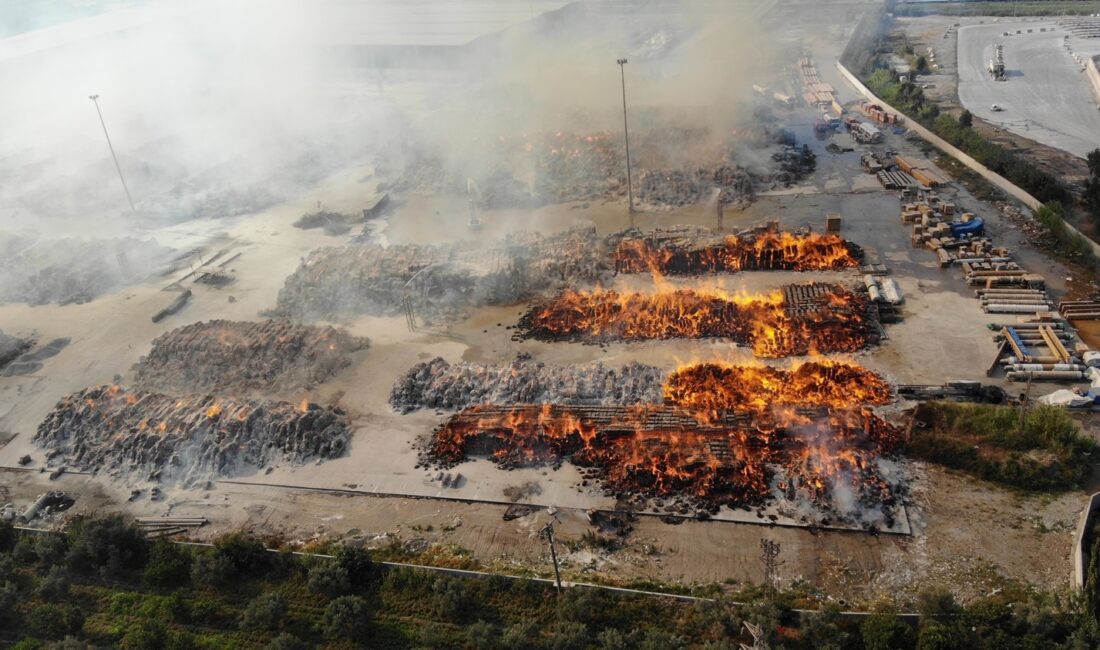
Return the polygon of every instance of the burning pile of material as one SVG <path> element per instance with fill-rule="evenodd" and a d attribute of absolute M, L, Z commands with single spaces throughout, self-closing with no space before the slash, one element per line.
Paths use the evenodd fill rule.
<path fill-rule="evenodd" d="M 249 391 L 281 391 L 305 388 L 323 382 L 351 363 L 348 355 L 367 346 L 367 340 L 352 336 L 342 329 L 301 325 L 286 321 L 240 322 L 217 320 L 195 323 L 167 332 L 154 341 L 150 353 L 136 364 L 135 384 L 142 389 L 172 393 L 241 393 Z"/>
<path fill-rule="evenodd" d="M 398 412 L 407 413 L 423 408 L 454 410 L 482 404 L 531 404 L 552 403 L 606 405 L 658 402 L 661 398 L 662 371 L 654 367 L 633 363 L 618 368 L 608 367 L 599 362 L 568 366 L 549 366 L 529 361 L 529 357 L 521 356 L 505 367 L 460 362 L 452 364 L 440 358 L 416 365 L 394 384 L 389 401 Z"/>
<path fill-rule="evenodd" d="M 773 406 L 792 406 L 845 408 L 865 404 L 887 404 L 892 398 L 891 387 L 881 376 L 861 366 L 825 361 L 815 361 L 799 365 L 790 371 L 766 366 L 739 366 L 709 363 L 688 365 L 677 370 L 668 377 L 664 385 L 663 394 L 668 403 L 713 417 L 724 411 L 763 411 Z"/>
<path fill-rule="evenodd" d="M 766 294 L 735 295 L 715 290 L 700 291 L 688 290 L 650 294 L 617 292 L 599 289 L 592 291 L 566 291 L 547 303 L 535 306 L 521 318 L 518 327 L 520 337 L 551 341 L 625 341 L 675 338 L 701 338 L 724 337 L 751 347 L 757 357 L 774 358 L 812 353 L 854 352 L 878 341 L 879 333 L 867 296 L 839 285 L 813 283 L 791 286 Z"/>
<path fill-rule="evenodd" d="M 511 236 L 493 246 L 474 241 L 444 246 L 415 245 L 330 247 L 313 250 L 281 288 L 273 315 L 298 320 L 339 320 L 364 314 L 397 315 L 409 306 L 421 315 L 446 318 L 459 316 L 469 307 L 490 304 L 510 304 L 562 287 L 593 282 L 605 265 L 594 228 L 579 228 L 549 237 L 523 233 Z"/>
<path fill-rule="evenodd" d="M 177 481 L 187 486 L 212 477 L 243 474 L 281 462 L 300 464 L 316 458 L 331 459 L 343 455 L 351 436 L 343 410 L 306 403 L 297 406 L 285 402 L 223 399 L 211 396 L 172 397 L 156 393 L 125 390 L 115 385 L 89 388 L 63 398 L 40 424 L 32 441 L 48 450 L 48 463 L 135 480 Z"/>
<path fill-rule="evenodd" d="M 720 240 L 696 231 L 682 229 L 652 233 L 647 236 L 636 230 L 627 231 L 616 237 L 612 254 L 614 268 L 621 273 L 655 273 L 661 275 L 695 275 L 707 273 L 729 273 L 754 270 L 815 271 L 839 270 L 858 266 L 863 251 L 838 235 L 812 233 L 800 236 L 789 232 L 760 232 L 726 236 Z"/>
<path fill-rule="evenodd" d="M 895 447 L 899 431 L 866 409 L 797 409 L 782 406 L 750 414 L 723 413 L 718 417 L 699 418 L 693 411 L 664 406 L 604 407 L 531 406 L 508 407 L 482 406 L 468 409 L 451 417 L 434 432 L 429 454 L 430 460 L 448 466 L 472 456 L 485 456 L 506 468 L 560 463 L 567 459 L 578 466 L 592 469 L 589 477 L 599 479 L 609 494 L 620 496 L 635 494 L 656 497 L 685 497 L 694 505 L 713 514 L 722 506 L 737 508 L 760 506 L 773 499 L 808 500 L 827 521 L 831 516 L 855 521 L 866 511 L 892 525 L 895 490 L 879 471 L 878 460 Z"/>

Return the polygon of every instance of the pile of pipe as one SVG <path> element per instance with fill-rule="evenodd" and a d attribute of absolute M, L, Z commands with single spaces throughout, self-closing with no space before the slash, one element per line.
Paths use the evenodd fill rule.
<path fill-rule="evenodd" d="M 407 413 L 424 408 L 457 410 L 480 404 L 530 404 L 551 403 L 601 405 L 656 403 L 662 399 L 663 372 L 653 366 L 631 363 L 618 368 L 609 367 L 599 362 L 579 365 L 557 366 L 531 361 L 529 355 L 520 355 L 508 365 L 486 365 L 461 362 L 451 363 L 439 358 L 415 365 L 393 387 L 389 401 L 396 411 Z"/>
<path fill-rule="evenodd" d="M 868 295 L 873 302 L 883 302 L 894 305 L 901 304 L 904 300 L 900 289 L 896 281 L 891 278 L 877 278 L 873 275 L 868 274 L 864 276 L 864 283 L 868 291 Z"/>
<path fill-rule="evenodd" d="M 307 388 L 323 382 L 350 364 L 350 354 L 368 346 L 367 339 L 352 336 L 341 328 L 302 325 L 283 320 L 252 322 L 213 320 L 195 323 L 169 331 L 154 340 L 150 352 L 136 364 L 135 385 L 141 389 L 180 394 L 209 392 L 239 394 L 251 391 L 286 391 Z"/>
<path fill-rule="evenodd" d="M 174 397 L 152 392 L 128 391 L 116 385 L 87 388 L 62 398 L 39 426 L 32 442 L 47 451 L 47 465 L 105 474 L 130 482 L 149 480 L 193 485 L 209 479 L 251 473 L 279 463 L 298 465 L 317 459 L 331 459 L 343 455 L 351 436 L 346 415 L 341 409 L 309 403 L 296 405 L 285 402 L 260 400 L 232 400 L 209 396 Z"/>
<path fill-rule="evenodd" d="M 1055 307 L 1044 289 L 1033 289 L 1021 287 L 1015 288 L 999 288 L 991 287 L 976 290 L 976 294 L 980 299 L 983 310 L 988 313 L 1011 314 L 1030 314 L 1051 310 Z"/>

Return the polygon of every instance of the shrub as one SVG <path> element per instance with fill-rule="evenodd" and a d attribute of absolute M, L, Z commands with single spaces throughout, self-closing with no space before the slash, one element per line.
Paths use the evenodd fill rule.
<path fill-rule="evenodd" d="M 588 627 L 582 623 L 563 621 L 557 621 L 551 628 L 551 641 L 550 645 L 553 650 L 584 650 L 589 644 Z"/>
<path fill-rule="evenodd" d="M 265 650 L 306 650 L 306 644 L 291 634 L 284 632 L 274 638 L 265 646 Z"/>
<path fill-rule="evenodd" d="M 363 598 L 356 596 L 342 596 L 331 601 L 324 611 L 322 618 L 322 628 L 325 636 L 330 639 L 341 639 L 356 640 L 363 636 L 371 620 L 371 611 L 368 604 Z"/>
<path fill-rule="evenodd" d="M 17 536 L 13 526 L 11 523 L 4 521 L 0 521 L 0 552 L 5 552 L 12 549 L 16 542 Z"/>
<path fill-rule="evenodd" d="M 334 562 L 322 561 L 309 571 L 307 585 L 311 591 L 331 597 L 345 595 L 350 591 L 351 585 L 346 568 Z"/>
<path fill-rule="evenodd" d="M 459 621 L 465 617 L 470 610 L 471 601 L 467 588 L 466 582 L 460 579 L 446 576 L 440 576 L 434 582 L 432 588 L 432 608 L 438 616 L 455 621 Z"/>
<path fill-rule="evenodd" d="M 240 627 L 246 630 L 278 630 L 287 614 L 288 608 L 286 600 L 281 594 L 271 592 L 262 594 L 251 600 L 243 612 Z"/>
<path fill-rule="evenodd" d="M 80 610 L 72 606 L 47 603 L 34 606 L 27 614 L 26 623 L 28 629 L 35 636 L 53 639 L 60 639 L 69 634 L 73 634 L 79 631 L 83 625 L 84 617 Z"/>
<path fill-rule="evenodd" d="M 58 564 L 65 558 L 68 548 L 65 538 L 61 536 L 52 534 L 39 534 L 34 539 L 34 552 L 39 563 L 46 566 L 50 566 Z"/>
<path fill-rule="evenodd" d="M 198 584 L 219 587 L 229 586 L 235 582 L 239 575 L 239 571 L 230 558 L 212 551 L 196 553 L 192 560 L 190 571 L 192 581 Z"/>
<path fill-rule="evenodd" d="M 163 624 L 158 621 L 143 619 L 128 628 L 118 645 L 124 650 L 159 650 L 165 647 L 167 640 L 167 632 Z"/>
<path fill-rule="evenodd" d="M 40 581 L 35 593 L 38 597 L 48 601 L 60 601 L 68 595 L 70 587 L 70 578 L 68 572 L 64 567 L 58 566 L 53 566 L 45 577 Z"/>
<path fill-rule="evenodd" d="M 373 578 L 374 566 L 369 554 L 365 549 L 348 546 L 341 546 L 336 555 L 337 562 L 344 570 L 352 588 L 357 590 L 361 590 L 368 586 Z"/>
<path fill-rule="evenodd" d="M 528 620 L 524 620 L 506 628 L 501 637 L 501 642 L 504 647 L 517 650 L 537 650 L 543 647 L 541 640 L 541 632 L 539 626 L 532 621 Z"/>
<path fill-rule="evenodd" d="M 143 576 L 146 583 L 155 586 L 176 588 L 186 586 L 190 579 L 190 575 L 192 560 L 191 554 L 183 548 L 164 539 L 157 539 L 149 548 L 148 559 Z"/>
<path fill-rule="evenodd" d="M 0 584 L 0 624 L 13 624 L 16 612 L 15 608 L 19 600 L 18 588 L 11 581 L 6 581 Z"/>
<path fill-rule="evenodd" d="M 258 576 L 264 574 L 271 565 L 272 556 L 260 541 L 241 532 L 237 532 L 222 536 L 214 541 L 214 553 L 230 562 L 240 576 Z"/>
<path fill-rule="evenodd" d="M 880 612 L 872 615 L 865 620 L 861 626 L 860 630 L 864 646 L 868 650 L 908 650 L 914 647 L 914 630 L 897 616 L 895 612 Z"/>
<path fill-rule="evenodd" d="M 469 646 L 475 650 L 495 650 L 501 647 L 500 642 L 500 630 L 495 625 L 479 619 L 478 621 L 468 626 L 466 630 L 467 638 L 469 642 Z"/>
<path fill-rule="evenodd" d="M 35 540 L 28 535 L 24 535 L 19 537 L 12 550 L 12 557 L 16 564 L 26 566 L 37 562 L 38 556 L 35 550 Z"/>
<path fill-rule="evenodd" d="M 97 572 L 105 578 L 117 578 L 127 571 L 139 569 L 143 566 L 147 555 L 148 542 L 138 529 L 125 523 L 119 515 L 98 519 L 78 520 L 69 531 L 70 545 L 66 560 L 73 570 L 80 572 Z"/>

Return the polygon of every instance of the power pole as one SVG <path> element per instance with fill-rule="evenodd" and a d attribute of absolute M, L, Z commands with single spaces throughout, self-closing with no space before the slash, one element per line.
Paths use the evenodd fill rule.
<path fill-rule="evenodd" d="M 628 212 L 630 220 L 630 226 L 634 227 L 634 207 L 632 195 L 632 183 L 631 162 L 629 146 L 629 139 L 626 104 L 625 83 L 625 65 L 629 61 L 625 58 L 619 58 L 616 63 L 620 66 L 622 89 L 624 125 L 624 135 L 626 158 L 627 175 L 628 197 Z"/>
<path fill-rule="evenodd" d="M 562 592 L 562 584 L 558 560 L 556 554 L 555 542 L 554 537 L 553 522 L 549 522 L 540 530 L 541 535 L 548 540 L 552 559 L 554 567 L 556 587 L 559 594 Z"/>
<path fill-rule="evenodd" d="M 132 212 L 136 215 L 136 211 L 132 199 L 125 181 L 114 149 L 106 127 L 105 122 L 98 104 L 98 94 L 94 94 L 89 96 L 95 105 L 97 113 L 115 165 L 122 185 Z"/>
<path fill-rule="evenodd" d="M 780 550 L 780 544 L 770 539 L 763 539 L 761 542 L 762 553 L 761 558 L 764 569 L 764 585 L 770 597 L 774 597 L 778 589 L 778 557 Z"/>

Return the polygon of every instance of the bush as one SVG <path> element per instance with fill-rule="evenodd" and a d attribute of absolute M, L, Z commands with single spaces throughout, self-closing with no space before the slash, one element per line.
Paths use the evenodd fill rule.
<path fill-rule="evenodd" d="M 495 650 L 501 647 L 500 640 L 500 630 L 495 625 L 479 619 L 478 621 L 468 626 L 466 632 L 469 646 L 475 650 Z"/>
<path fill-rule="evenodd" d="M 69 530 L 70 546 L 67 556 L 68 565 L 76 572 L 98 572 L 103 578 L 116 578 L 131 570 L 137 570 L 144 566 L 148 548 L 148 542 L 141 531 L 123 521 L 118 515 L 99 519 L 78 520 Z"/>
<path fill-rule="evenodd" d="M 63 599 L 69 594 L 70 586 L 70 578 L 68 572 L 64 567 L 58 566 L 54 566 L 49 571 L 47 575 L 40 581 L 36 591 L 38 597 L 48 601 L 58 601 Z"/>
<path fill-rule="evenodd" d="M 346 569 L 338 563 L 327 561 L 322 561 L 309 571 L 307 581 L 308 588 L 312 591 L 330 597 L 335 597 L 347 594 L 350 590 L 351 584 Z"/>
<path fill-rule="evenodd" d="M 265 646 L 265 650 L 307 650 L 306 644 L 291 634 L 284 632 L 274 638 Z"/>
<path fill-rule="evenodd" d="M 177 588 L 186 586 L 190 579 L 192 556 L 188 551 L 164 539 L 157 539 L 150 547 L 147 561 L 143 577 L 146 583 L 158 587 L 168 587 Z"/>
<path fill-rule="evenodd" d="M 84 617 L 80 610 L 72 606 L 47 603 L 35 606 L 28 612 L 26 620 L 27 629 L 35 636 L 52 639 L 61 639 L 67 635 L 77 633 L 83 625 Z"/>
<path fill-rule="evenodd" d="M 65 538 L 61 536 L 52 534 L 40 534 L 35 536 L 34 541 L 34 552 L 38 562 L 43 565 L 48 566 L 52 566 L 58 564 L 65 558 L 68 548 Z"/>
<path fill-rule="evenodd" d="M 948 590 L 940 586 L 933 586 L 925 588 L 918 592 L 916 600 L 917 610 L 922 618 L 933 618 L 953 615 L 958 613 L 960 609 L 952 593 Z"/>
<path fill-rule="evenodd" d="M 460 621 L 469 613 L 472 603 L 464 580 L 447 576 L 439 576 L 432 585 L 432 608 L 438 616 L 454 621 Z"/>
<path fill-rule="evenodd" d="M 348 546 L 341 546 L 336 555 L 337 562 L 345 571 L 351 587 L 357 590 L 361 590 L 369 586 L 374 576 L 374 566 L 369 554 L 365 549 Z"/>
<path fill-rule="evenodd" d="M 230 562 L 239 576 L 253 577 L 263 575 L 271 566 L 272 554 L 268 553 L 263 544 L 259 540 L 240 532 L 223 535 L 214 541 L 214 554 Z"/>
<path fill-rule="evenodd" d="M 560 621 L 553 624 L 551 628 L 551 640 L 550 647 L 554 650 L 583 650 L 589 646 L 588 627 L 583 623 Z"/>
<path fill-rule="evenodd" d="M 897 616 L 895 612 L 882 612 L 870 616 L 863 623 L 860 629 L 865 650 L 908 650 L 915 647 L 914 630 Z"/>
<path fill-rule="evenodd" d="M 12 550 L 12 557 L 16 564 L 26 566 L 30 565 L 38 561 L 38 556 L 35 550 L 35 540 L 27 534 L 19 537 Z"/>
<path fill-rule="evenodd" d="M 165 647 L 167 642 L 167 632 L 163 624 L 155 620 L 140 620 L 126 631 L 118 646 L 124 650 L 159 650 Z"/>
<path fill-rule="evenodd" d="M 332 640 L 340 639 L 357 640 L 365 634 L 371 619 L 371 611 L 368 604 L 363 598 L 356 596 L 342 596 L 331 601 L 324 611 L 322 618 L 322 628 L 325 636 Z"/>
<path fill-rule="evenodd" d="M 288 612 L 287 600 L 280 594 L 271 592 L 262 594 L 251 600 L 243 612 L 240 627 L 245 630 L 277 630 L 281 625 Z"/>
<path fill-rule="evenodd" d="M 16 532 L 13 526 L 8 522 L 4 521 L 0 521 L 0 553 L 8 551 L 12 549 L 16 542 L 17 538 Z"/>
<path fill-rule="evenodd" d="M 19 600 L 18 588 L 11 581 L 6 581 L 0 584 L 0 624 L 6 624 L 10 625 L 14 623 L 15 616 L 16 612 L 15 608 Z"/>
<path fill-rule="evenodd" d="M 506 628 L 501 637 L 501 642 L 504 647 L 516 650 L 537 650 L 543 647 L 541 640 L 541 632 L 539 626 L 532 621 L 528 620 L 524 620 Z"/>
<path fill-rule="evenodd" d="M 192 581 L 197 584 L 218 587 L 225 587 L 234 584 L 239 576 L 239 572 L 230 558 L 212 551 L 196 553 L 192 560 L 190 571 Z"/>

